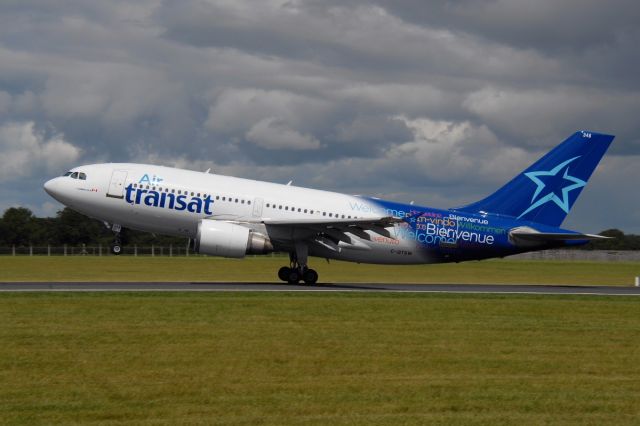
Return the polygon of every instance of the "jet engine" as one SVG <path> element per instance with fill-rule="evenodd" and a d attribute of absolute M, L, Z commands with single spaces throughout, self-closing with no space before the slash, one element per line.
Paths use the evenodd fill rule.
<path fill-rule="evenodd" d="M 269 238 L 248 228 L 232 223 L 217 220 L 203 219 L 198 225 L 197 235 L 195 241 L 195 251 L 199 253 L 223 257 L 242 258 L 247 254 L 265 254 L 273 251 L 273 246 Z"/>

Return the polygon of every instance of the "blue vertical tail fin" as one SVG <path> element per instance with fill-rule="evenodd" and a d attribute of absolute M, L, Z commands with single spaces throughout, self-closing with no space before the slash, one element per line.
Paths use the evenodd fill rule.
<path fill-rule="evenodd" d="M 553 226 L 560 226 L 615 136 L 579 130 L 493 194 L 482 200 L 453 210 L 473 213 L 502 215 Z"/>

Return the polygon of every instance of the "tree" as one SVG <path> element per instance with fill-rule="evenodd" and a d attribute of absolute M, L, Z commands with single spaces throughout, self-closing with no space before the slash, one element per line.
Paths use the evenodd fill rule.
<path fill-rule="evenodd" d="M 4 244 L 9 245 L 23 246 L 32 243 L 33 238 L 32 238 L 35 226 L 34 227 L 35 218 L 31 210 L 23 207 L 13 207 L 6 210 L 3 216 L 0 230 L 0 234 Z"/>
<path fill-rule="evenodd" d="M 69 208 L 58 211 L 56 219 L 56 244 L 63 244 L 75 245 L 86 244 L 95 244 L 99 242 L 106 242 L 112 239 L 112 235 L 102 222 L 88 217 Z"/>

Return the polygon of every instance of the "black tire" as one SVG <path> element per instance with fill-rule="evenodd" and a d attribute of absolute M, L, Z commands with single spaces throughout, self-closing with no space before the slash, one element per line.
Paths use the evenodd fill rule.
<path fill-rule="evenodd" d="M 303 275 L 303 279 L 306 285 L 313 285 L 317 283 L 318 279 L 318 274 L 315 270 L 311 269 L 307 269 L 304 273 Z"/>
<path fill-rule="evenodd" d="M 298 281 L 299 283 L 301 277 L 299 271 L 292 269 L 289 275 L 288 279 L 288 283 L 291 284 L 298 284 Z"/>
<path fill-rule="evenodd" d="M 278 278 L 282 281 L 287 282 L 289 281 L 289 277 L 291 273 L 291 268 L 284 266 L 280 268 L 278 272 Z"/>
<path fill-rule="evenodd" d="M 117 244 L 115 244 L 111 246 L 111 250 L 112 254 L 116 255 L 120 255 L 122 251 L 122 249 L 121 245 Z"/>

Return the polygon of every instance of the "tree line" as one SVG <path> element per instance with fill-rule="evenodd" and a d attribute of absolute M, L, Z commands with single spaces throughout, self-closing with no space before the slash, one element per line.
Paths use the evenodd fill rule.
<path fill-rule="evenodd" d="M 69 245 L 73 246 L 102 244 L 106 246 L 113 242 L 114 234 L 103 222 L 93 219 L 67 208 L 58 211 L 55 217 L 49 218 L 38 218 L 29 209 L 21 207 L 13 207 L 6 210 L 0 220 L 0 246 L 56 246 Z M 640 235 L 626 234 L 617 229 L 608 229 L 599 234 L 613 239 L 593 241 L 578 248 L 590 250 L 640 250 Z M 122 244 L 152 245 L 186 244 L 185 238 L 156 235 L 149 233 L 124 228 L 121 234 Z"/>
<path fill-rule="evenodd" d="M 0 246 L 61 246 L 66 244 L 70 246 L 93 245 L 101 244 L 107 246 L 113 242 L 114 234 L 103 222 L 88 217 L 68 208 L 58 211 L 55 217 L 41 218 L 35 216 L 30 209 L 20 207 L 13 207 L 6 210 L 0 220 Z M 124 228 L 121 233 L 122 244 L 152 245 L 182 245 L 186 244 L 186 238 L 156 235 L 149 233 Z"/>

